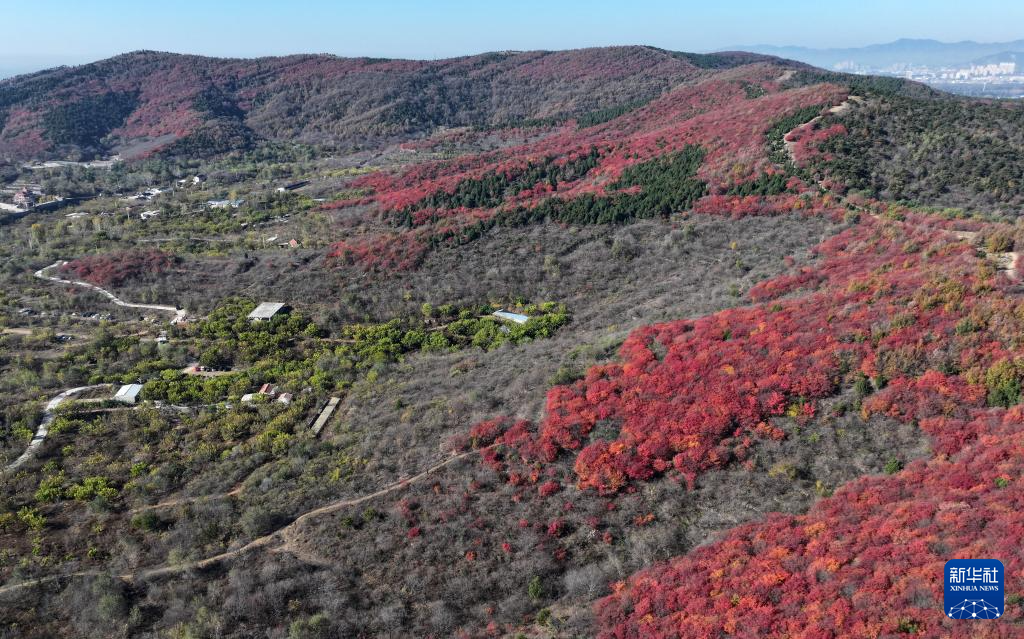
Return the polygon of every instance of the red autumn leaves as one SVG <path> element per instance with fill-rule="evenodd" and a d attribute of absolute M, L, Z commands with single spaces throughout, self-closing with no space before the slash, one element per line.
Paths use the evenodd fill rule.
<path fill-rule="evenodd" d="M 589 153 L 594 148 L 601 150 L 597 166 L 581 177 L 556 184 L 543 180 L 507 194 L 498 209 L 535 205 L 548 197 L 575 198 L 585 194 L 605 196 L 605 187 L 618 179 L 627 166 L 697 145 L 707 152 L 697 176 L 709 184 L 709 195 L 695 205 L 695 211 L 738 216 L 757 214 L 775 214 L 798 210 L 811 214 L 835 214 L 826 200 L 790 195 L 772 198 L 754 197 L 727 197 L 722 195 L 729 187 L 774 170 L 767 156 L 765 135 L 776 121 L 805 107 L 839 103 L 846 95 L 840 86 L 821 84 L 780 91 L 772 81 L 773 68 L 754 65 L 728 72 L 694 84 L 681 86 L 644 106 L 605 123 L 581 129 L 562 127 L 536 141 L 493 152 L 459 157 L 451 160 L 418 164 L 394 174 L 374 173 L 355 180 L 351 186 L 370 195 L 324 204 L 330 209 L 377 204 L 375 212 L 363 214 L 381 218 L 395 226 L 394 233 L 355 234 L 332 247 L 331 256 L 368 269 L 404 269 L 416 266 L 417 258 L 402 254 L 408 243 L 417 251 L 459 235 L 462 229 L 492 217 L 497 209 L 472 209 L 462 208 L 417 210 L 412 215 L 412 229 L 396 225 L 393 214 L 415 206 L 438 191 L 453 193 L 461 182 L 491 173 L 511 175 L 544 158 L 555 158 L 555 162 L 567 162 Z M 743 86 L 762 85 L 768 91 L 762 98 L 749 99 Z"/>
<path fill-rule="evenodd" d="M 609 493 L 666 473 L 692 482 L 702 472 L 741 458 L 754 439 L 783 436 L 770 422 L 780 414 L 809 419 L 817 401 L 857 382 L 867 388 L 861 411 L 916 423 L 932 437 L 935 458 L 913 464 L 895 475 L 859 479 L 799 517 L 776 515 L 731 531 L 722 540 L 627 579 L 597 606 L 602 638 L 741 636 L 872 637 L 913 631 L 928 636 L 1011 636 L 1022 611 L 1010 607 L 1002 624 L 977 628 L 951 625 L 941 610 L 941 566 L 953 557 L 999 557 L 1007 566 L 1007 593 L 1024 592 L 1024 553 L 1017 542 L 1024 525 L 1024 411 L 986 407 L 993 369 L 1013 375 L 1015 359 L 1023 357 L 1024 307 L 1014 296 L 1007 280 L 944 223 L 903 210 L 879 220 L 869 218 L 817 247 L 818 261 L 798 272 L 765 282 L 751 292 L 758 305 L 636 330 L 623 344 L 618 362 L 592 368 L 581 381 L 549 391 L 546 419 L 535 428 L 523 421 L 494 420 L 473 429 L 480 444 L 496 442 L 487 459 L 498 470 L 518 469 L 522 459 L 535 469 L 561 455 L 574 455 L 578 487 Z"/>
<path fill-rule="evenodd" d="M 150 250 L 131 250 L 84 257 L 68 262 L 61 269 L 63 273 L 72 275 L 76 278 L 102 286 L 118 286 L 126 282 L 162 273 L 175 264 L 175 256 L 155 249 Z"/>

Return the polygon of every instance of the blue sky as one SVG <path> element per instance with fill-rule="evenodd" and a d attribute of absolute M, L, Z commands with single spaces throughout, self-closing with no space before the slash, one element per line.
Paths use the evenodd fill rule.
<path fill-rule="evenodd" d="M 554 49 L 621 44 L 648 44 L 677 50 L 705 51 L 746 44 L 792 44 L 816 47 L 855 46 L 890 41 L 902 37 L 990 41 L 1024 38 L 1024 2 L 1005 0 L 701 0 L 562 0 L 501 2 L 452 0 L 427 1 L 395 0 L 296 0 L 288 2 L 225 0 L 154 2 L 143 0 L 0 0 L 5 27 L 0 43 L 0 68 L 35 63 L 84 62 L 131 50 L 148 49 L 241 57 L 306 52 L 393 57 L 435 58 L 506 49 Z"/>

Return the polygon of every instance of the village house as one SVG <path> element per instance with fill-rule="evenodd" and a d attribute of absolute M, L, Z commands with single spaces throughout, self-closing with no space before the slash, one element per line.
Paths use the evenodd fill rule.
<path fill-rule="evenodd" d="M 278 395 L 278 386 L 268 383 L 264 383 L 256 393 L 248 393 L 241 396 L 240 401 L 244 403 L 249 403 L 254 401 L 259 396 L 263 396 L 273 398 Z M 281 396 L 287 395 L 288 399 L 284 402 L 279 396 L 277 400 L 285 404 L 290 403 L 291 399 L 291 395 L 287 393 Z"/>
<path fill-rule="evenodd" d="M 26 188 L 23 188 L 15 193 L 12 199 L 13 203 L 24 208 L 30 208 L 34 206 L 36 202 L 36 196 Z"/>

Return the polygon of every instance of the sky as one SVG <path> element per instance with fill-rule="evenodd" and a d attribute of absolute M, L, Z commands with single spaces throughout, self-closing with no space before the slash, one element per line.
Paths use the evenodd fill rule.
<path fill-rule="evenodd" d="M 0 14 L 6 27 L 0 40 L 0 76 L 5 68 L 23 70 L 92 61 L 132 50 L 146 49 L 231 57 L 249 57 L 295 53 L 330 53 L 346 56 L 440 58 L 498 50 L 560 49 L 621 44 L 646 44 L 674 50 L 702 52 L 758 44 L 846 47 L 880 43 L 906 37 L 944 40 L 1006 41 L 1024 37 L 1024 2 L 1013 0 L 717 0 L 518 0 L 507 2 L 452 0 L 297 0 L 274 2 L 267 0 L 176 0 L 170 3 L 133 0 L 0 0 Z"/>

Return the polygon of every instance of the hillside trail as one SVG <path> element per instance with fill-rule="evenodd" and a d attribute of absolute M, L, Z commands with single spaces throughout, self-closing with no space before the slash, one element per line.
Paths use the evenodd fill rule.
<path fill-rule="evenodd" d="M 84 386 L 68 389 L 53 397 L 45 406 L 43 417 L 25 451 L 13 462 L 6 466 L 3 472 L 8 472 L 16 469 L 33 457 L 44 442 L 50 427 L 56 419 L 56 410 L 62 402 L 77 394 L 87 391 L 110 387 L 110 384 L 97 384 L 99 385 Z"/>
<path fill-rule="evenodd" d="M 796 143 L 788 140 L 790 135 L 803 128 L 812 126 L 823 119 L 824 115 L 839 115 L 849 110 L 854 103 L 858 104 L 863 104 L 864 100 L 861 96 L 853 95 L 849 95 L 843 102 L 830 108 L 827 113 L 816 116 L 810 120 L 795 127 L 791 130 L 784 133 L 782 137 L 782 141 L 787 154 L 791 162 L 796 165 L 797 160 L 795 154 L 795 149 Z"/>
<path fill-rule="evenodd" d="M 227 492 L 210 494 L 193 497 L 186 497 L 171 499 L 147 505 L 137 507 L 129 510 L 129 514 L 134 514 L 184 505 L 234 497 L 240 494 L 243 486 L 239 484 Z"/>
<path fill-rule="evenodd" d="M 125 581 L 135 578 L 146 579 L 175 574 L 190 570 L 204 569 L 226 560 L 231 559 L 255 549 L 265 547 L 276 541 L 281 541 L 280 545 L 270 550 L 274 552 L 290 552 L 298 556 L 303 553 L 297 546 L 294 535 L 297 528 L 310 519 L 316 517 L 361 504 L 402 489 L 427 477 L 439 470 L 462 459 L 479 453 L 486 449 L 479 449 L 455 455 L 413 476 L 390 484 L 374 492 L 355 498 L 339 500 L 303 513 L 287 524 L 238 548 L 199 560 L 180 564 L 147 569 L 118 576 Z"/>
<path fill-rule="evenodd" d="M 981 243 L 979 233 L 974 231 L 946 231 L 958 239 L 966 241 L 983 251 L 987 257 L 994 260 L 1001 271 L 1005 273 L 1010 280 L 1015 282 L 1019 280 L 1018 267 L 1021 255 L 1017 251 L 1001 252 L 990 252 Z M 787 132 L 782 137 L 783 144 L 791 162 L 796 163 L 795 150 L 795 143 L 786 140 L 793 133 L 807 126 L 812 126 L 826 115 L 836 115 L 844 113 L 850 109 L 853 104 L 864 104 L 864 99 L 860 96 L 850 95 L 843 102 L 830 108 L 826 114 L 819 115 Z M 871 213 L 872 217 L 879 218 L 879 214 Z"/>
<path fill-rule="evenodd" d="M 1015 251 L 999 253 L 990 253 L 986 250 L 986 255 L 993 258 L 997 263 L 999 270 L 1005 272 L 1008 278 L 1012 281 L 1016 282 L 1019 278 L 1018 271 L 1019 253 Z"/>
<path fill-rule="evenodd" d="M 67 279 L 47 275 L 47 271 L 64 266 L 68 261 L 59 260 L 53 264 L 35 272 L 34 276 L 40 279 L 87 288 L 100 293 L 108 298 L 116 305 L 128 308 L 134 308 L 174 313 L 175 316 L 171 323 L 181 322 L 185 317 L 188 311 L 173 306 L 150 304 L 129 303 L 119 298 L 109 291 L 98 286 L 87 282 Z"/>
<path fill-rule="evenodd" d="M 312 564 L 327 566 L 331 563 L 315 556 L 303 549 L 296 539 L 296 530 L 310 519 L 346 508 L 358 505 L 403 489 L 426 478 L 444 467 L 492 448 L 488 446 L 455 455 L 433 465 L 416 475 L 393 482 L 374 492 L 354 498 L 338 500 L 303 513 L 287 524 L 265 535 L 234 549 L 201 559 L 177 564 L 147 568 L 115 575 L 119 579 L 129 582 L 139 579 L 149 579 L 172 575 L 194 570 L 201 570 L 234 558 L 253 550 L 270 546 L 275 542 L 281 542 L 269 552 L 286 552 Z M 46 576 L 0 586 L 0 596 L 39 585 L 73 578 L 109 574 L 102 571 L 77 571 L 63 574 Z"/>
<path fill-rule="evenodd" d="M 995 261 L 1000 271 L 1005 272 L 1008 278 L 1012 281 L 1016 282 L 1019 278 L 1018 268 L 1021 254 L 1017 251 L 997 252 L 990 251 L 983 244 L 979 233 L 975 231 L 950 231 L 951 234 L 958 239 L 966 241 L 985 253 L 986 257 Z"/>

